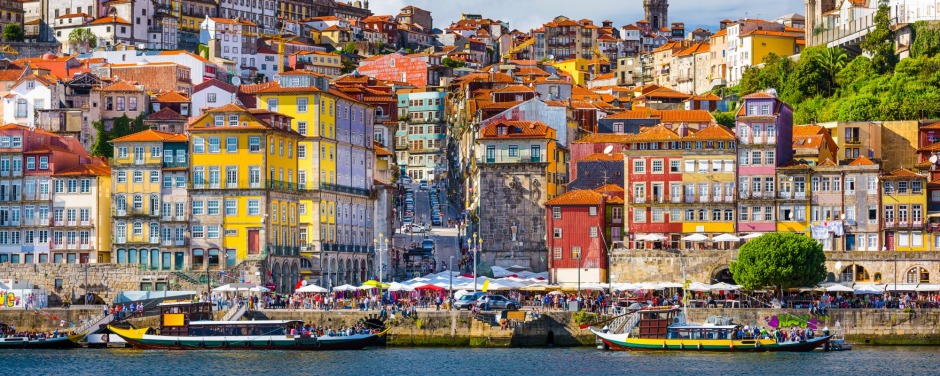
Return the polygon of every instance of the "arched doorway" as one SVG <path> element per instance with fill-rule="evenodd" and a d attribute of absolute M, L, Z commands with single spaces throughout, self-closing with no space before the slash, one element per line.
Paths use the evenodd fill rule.
<path fill-rule="evenodd" d="M 711 278 L 711 283 L 717 283 L 722 282 L 730 284 L 735 284 L 732 273 L 731 274 L 729 266 L 723 266 L 714 271 Z"/>
<path fill-rule="evenodd" d="M 361 285 L 360 280 L 360 270 L 359 261 L 357 258 L 353 263 L 353 267 L 354 275 L 353 284 L 357 286 Z"/>
<path fill-rule="evenodd" d="M 296 284 L 300 281 L 299 268 L 299 266 L 297 262 L 296 262 L 292 264 L 291 271 L 291 277 L 289 285 L 289 290 L 287 291 L 293 292 L 295 289 Z"/>
<path fill-rule="evenodd" d="M 912 284 L 925 283 L 929 283 L 930 278 L 929 272 L 926 268 L 920 267 L 913 267 L 906 272 L 905 279 L 905 283 Z"/>
<path fill-rule="evenodd" d="M 338 264 L 338 268 L 336 269 L 337 273 L 335 283 L 336 285 L 340 285 L 345 283 L 345 272 L 346 268 L 345 263 L 344 261 L 340 260 Z"/>
<path fill-rule="evenodd" d="M 280 272 L 280 263 L 275 263 L 272 268 L 271 271 L 271 277 L 272 281 L 271 282 L 275 287 L 276 290 L 280 285 L 279 286 Z"/>
<path fill-rule="evenodd" d="M 869 273 L 863 266 L 859 265 L 851 265 L 844 268 L 841 272 L 840 281 L 843 282 L 869 282 L 871 279 Z"/>
<path fill-rule="evenodd" d="M 346 260 L 346 273 L 344 281 L 344 283 L 351 284 L 353 283 L 353 275 L 355 271 L 352 267 L 353 265 L 351 260 Z"/>
<path fill-rule="evenodd" d="M 284 293 L 291 292 L 290 273 L 290 267 L 287 262 L 286 262 L 281 265 L 282 269 L 281 270 L 281 284 L 280 291 Z"/>

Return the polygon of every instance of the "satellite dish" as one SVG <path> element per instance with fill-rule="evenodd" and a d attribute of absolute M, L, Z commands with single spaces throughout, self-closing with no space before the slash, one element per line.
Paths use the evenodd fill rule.
<path fill-rule="evenodd" d="M 236 76 L 232 78 L 232 84 L 236 86 L 242 85 L 241 84 L 241 79 L 238 77 Z"/>
<path fill-rule="evenodd" d="M 613 150 L 613 145 L 609 145 L 604 149 L 603 153 L 609 155 L 610 155 Z"/>
<path fill-rule="evenodd" d="M 553 61 L 555 60 L 555 56 L 552 54 L 550 54 L 547 56 L 548 60 Z"/>
<path fill-rule="evenodd" d="M 938 161 L 938 156 L 936 155 L 932 155 L 929 159 L 930 163 L 932 164 L 936 164 Z"/>

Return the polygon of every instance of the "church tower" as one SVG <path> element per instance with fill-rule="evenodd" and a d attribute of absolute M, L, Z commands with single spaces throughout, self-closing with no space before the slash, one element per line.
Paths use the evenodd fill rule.
<path fill-rule="evenodd" d="M 643 0 L 645 19 L 650 22 L 651 28 L 656 31 L 657 31 L 663 27 L 668 27 L 668 0 Z"/>

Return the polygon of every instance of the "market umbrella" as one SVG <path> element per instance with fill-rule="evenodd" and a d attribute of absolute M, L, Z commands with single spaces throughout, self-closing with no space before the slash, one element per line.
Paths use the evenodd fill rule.
<path fill-rule="evenodd" d="M 733 291 L 741 289 L 742 286 L 738 285 L 734 285 L 723 282 L 722 282 L 712 285 L 711 290 L 712 291 Z"/>
<path fill-rule="evenodd" d="M 852 288 L 839 284 L 835 284 L 833 285 L 825 288 L 825 291 L 830 292 L 852 292 L 856 291 Z"/>
<path fill-rule="evenodd" d="M 415 290 L 422 291 L 444 291 L 445 289 L 439 286 L 437 286 L 433 284 L 426 284 L 414 288 Z"/>
<path fill-rule="evenodd" d="M 884 288 L 880 288 L 876 286 L 869 284 L 859 285 L 855 287 L 854 294 L 858 295 L 871 294 L 880 294 L 884 292 Z"/>
<path fill-rule="evenodd" d="M 703 292 L 712 290 L 710 285 L 698 282 L 692 282 L 686 290 L 692 291 Z"/>
<path fill-rule="evenodd" d="M 223 285 L 212 289 L 213 292 L 234 292 L 238 290 L 228 285 Z"/>
<path fill-rule="evenodd" d="M 527 286 L 521 287 L 520 290 L 525 291 L 546 291 L 552 289 L 556 289 L 560 287 L 552 285 L 537 283 Z"/>
<path fill-rule="evenodd" d="M 648 234 L 640 238 L 642 238 L 643 239 L 638 238 L 638 240 L 649 241 L 661 241 L 667 239 L 666 237 L 659 234 Z"/>
<path fill-rule="evenodd" d="M 690 235 L 681 238 L 681 240 L 686 241 L 699 242 L 704 241 L 709 239 L 708 237 L 702 234 L 696 234 L 698 233 Z"/>
<path fill-rule="evenodd" d="M 683 284 L 675 282 L 663 282 L 657 284 L 659 288 L 659 289 L 672 288 L 682 288 Z"/>
<path fill-rule="evenodd" d="M 358 288 L 355 286 L 354 286 L 346 284 L 342 285 L 333 287 L 332 291 L 356 291 Z"/>
<path fill-rule="evenodd" d="M 414 291 L 414 288 L 410 286 L 395 282 L 394 282 L 389 285 L 388 290 L 392 292 L 407 292 Z"/>
<path fill-rule="evenodd" d="M 560 291 L 556 290 L 548 293 L 550 295 L 564 295 L 564 293 Z"/>
<path fill-rule="evenodd" d="M 740 238 L 745 239 L 754 239 L 759 237 L 763 235 L 764 234 L 758 233 L 751 233 Z"/>
<path fill-rule="evenodd" d="M 296 290 L 296 292 L 307 293 L 324 293 L 329 291 L 327 289 L 316 285 L 310 284 L 307 285 L 302 287 Z"/>
<path fill-rule="evenodd" d="M 742 239 L 738 237 L 730 234 L 725 233 L 712 238 L 712 241 L 717 242 L 723 242 L 730 241 L 732 242 L 741 240 Z"/>
<path fill-rule="evenodd" d="M 265 287 L 261 286 L 253 286 L 248 289 L 248 291 L 253 292 L 262 292 L 266 293 L 271 291 L 271 290 Z"/>

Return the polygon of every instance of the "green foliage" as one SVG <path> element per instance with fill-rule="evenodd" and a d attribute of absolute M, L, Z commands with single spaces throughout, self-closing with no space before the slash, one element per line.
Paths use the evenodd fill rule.
<path fill-rule="evenodd" d="M 910 48 L 911 56 L 926 56 L 937 55 L 940 51 L 940 25 L 934 24 L 924 21 L 917 21 L 912 26 L 914 39 Z"/>
<path fill-rule="evenodd" d="M 139 132 L 149 128 L 143 122 L 145 116 L 142 112 L 138 117 L 131 119 L 125 114 L 118 118 L 113 119 L 113 123 L 110 131 L 106 131 L 103 121 L 97 121 L 92 123 L 96 131 L 96 138 L 91 150 L 91 155 L 96 156 L 104 156 L 109 158 L 113 158 L 113 146 L 110 142 L 115 139 Z"/>
<path fill-rule="evenodd" d="M 68 35 L 68 42 L 72 47 L 77 49 L 82 52 L 87 52 L 97 47 L 97 36 L 87 28 L 83 27 L 73 29 Z"/>
<path fill-rule="evenodd" d="M 730 270 L 736 283 L 742 285 L 746 289 L 753 290 L 771 286 L 780 289 L 804 286 L 814 286 L 825 279 L 827 272 L 825 265 L 825 255 L 822 250 L 822 245 L 815 240 L 802 234 L 786 233 L 769 233 L 745 243 L 740 249 L 737 260 L 730 263 Z"/>
<path fill-rule="evenodd" d="M 890 9 L 888 0 L 880 0 L 878 9 L 874 18 L 875 28 L 868 33 L 860 46 L 864 51 L 872 55 L 872 61 L 874 65 L 879 73 L 886 73 L 891 71 L 897 62 L 894 45 L 895 41 L 895 32 L 891 30 Z"/>
<path fill-rule="evenodd" d="M 113 149 L 109 143 L 110 139 L 102 121 L 93 121 L 93 126 L 96 131 L 95 142 L 92 146 L 91 153 L 92 156 L 103 156 L 109 158 L 113 158 Z"/>
<path fill-rule="evenodd" d="M 354 43 L 350 42 L 349 41 L 340 51 L 341 53 L 346 54 L 357 54 L 358 52 Z"/>
<path fill-rule="evenodd" d="M 442 64 L 447 67 L 454 68 L 461 68 L 466 66 L 466 63 L 460 60 L 452 59 L 446 57 L 442 60 Z"/>
<path fill-rule="evenodd" d="M 358 65 L 356 64 L 351 60 L 347 58 L 342 58 L 341 60 L 342 64 L 341 73 L 346 74 L 350 73 L 357 69 Z"/>
<path fill-rule="evenodd" d="M 24 32 L 21 26 L 15 23 L 11 23 L 6 25 L 3 29 L 3 40 L 9 42 L 22 42 L 24 39 Z"/>
<path fill-rule="evenodd" d="M 715 117 L 717 123 L 729 128 L 729 129 L 733 129 L 735 125 L 735 112 L 724 112 L 716 111 L 711 114 Z"/>
<path fill-rule="evenodd" d="M 848 54 L 841 48 L 827 48 L 822 55 L 817 56 L 817 62 L 825 72 L 828 85 L 828 95 L 831 95 L 832 89 L 836 82 L 836 75 L 845 67 L 848 62 Z"/>
<path fill-rule="evenodd" d="M 575 323 L 579 324 L 594 323 L 598 321 L 599 315 L 594 313 L 583 311 L 573 313 L 572 317 Z"/>

